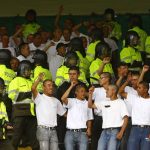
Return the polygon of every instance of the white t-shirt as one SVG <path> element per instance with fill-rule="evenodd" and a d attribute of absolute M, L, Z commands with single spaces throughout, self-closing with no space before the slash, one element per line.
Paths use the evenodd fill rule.
<path fill-rule="evenodd" d="M 56 73 L 58 68 L 62 65 L 64 61 L 64 57 L 60 56 L 61 55 L 57 55 L 53 57 L 52 57 L 50 61 L 49 62 L 49 69 L 52 74 L 52 80 L 55 81 L 56 79 Z"/>
<path fill-rule="evenodd" d="M 125 87 L 125 92 L 129 94 L 131 94 L 138 95 L 137 91 L 132 87 L 128 86 Z M 125 100 L 125 103 L 127 107 L 129 114 L 130 118 L 131 116 L 132 111 L 132 107 L 130 103 L 130 102 Z"/>
<path fill-rule="evenodd" d="M 46 96 L 45 94 L 39 94 L 38 92 L 38 94 L 34 101 L 36 105 L 36 112 L 38 125 L 43 125 L 49 127 L 53 127 L 57 126 L 57 114 L 61 115 L 60 116 L 64 115 L 64 114 L 66 111 L 64 107 L 62 105 L 59 100 L 53 97 Z"/>
<path fill-rule="evenodd" d="M 48 59 L 48 63 L 50 61 L 52 57 L 54 57 L 57 53 L 56 47 L 58 43 L 59 43 L 63 42 L 60 40 L 57 42 L 53 41 L 53 40 L 49 41 L 48 41 L 46 45 L 49 45 L 49 43 L 53 42 L 55 45 L 48 48 L 47 53 Z"/>
<path fill-rule="evenodd" d="M 34 59 L 32 59 L 33 55 L 32 54 L 27 57 L 22 56 L 24 55 L 19 55 L 17 58 L 20 62 L 24 60 L 29 60 L 32 64 L 34 61 Z"/>
<path fill-rule="evenodd" d="M 43 50 L 45 46 L 45 44 L 42 44 L 38 47 L 35 46 L 34 43 L 30 43 L 29 45 L 30 51 L 34 51 L 38 49 L 41 50 Z"/>
<path fill-rule="evenodd" d="M 67 121 L 67 128 L 70 129 L 74 129 L 87 128 L 87 125 L 86 124 L 88 120 L 93 120 L 93 116 L 92 109 L 88 108 L 88 102 L 85 100 L 82 101 L 75 98 L 68 98 L 68 104 L 65 106 L 68 108 Z"/>
<path fill-rule="evenodd" d="M 132 107 L 132 125 L 150 125 L 150 97 L 149 99 L 145 99 L 137 95 L 131 94 L 127 94 L 127 102 L 128 100 Z"/>
<path fill-rule="evenodd" d="M 106 129 L 104 128 L 120 127 L 122 126 L 124 121 L 123 118 L 126 116 L 128 116 L 128 112 L 125 104 L 123 100 L 120 99 L 114 100 L 103 101 L 98 103 L 95 103 L 96 107 L 102 111 L 102 112 L 103 123 L 102 128 Z"/>
<path fill-rule="evenodd" d="M 95 88 L 95 90 L 94 90 L 92 99 L 96 102 L 94 103 L 99 103 L 99 102 L 108 100 L 110 99 L 106 97 L 106 89 L 105 91 L 104 87 L 98 87 L 100 88 Z M 100 110 L 96 109 L 94 109 L 94 114 L 100 116 L 102 116 L 102 114 Z"/>

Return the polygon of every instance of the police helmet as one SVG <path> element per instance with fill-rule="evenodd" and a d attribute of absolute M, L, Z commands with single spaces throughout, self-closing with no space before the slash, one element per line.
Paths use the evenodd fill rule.
<path fill-rule="evenodd" d="M 4 64 L 8 67 L 10 67 L 11 53 L 8 49 L 0 49 L 0 64 Z"/>
<path fill-rule="evenodd" d="M 31 65 L 30 61 L 26 60 L 22 60 L 24 61 L 21 61 L 18 68 L 17 75 L 25 78 L 30 78 L 32 68 Z"/>
<path fill-rule="evenodd" d="M 133 31 L 129 31 L 126 33 L 125 40 L 125 44 L 126 48 L 128 46 L 133 46 L 133 47 L 138 45 L 139 43 L 139 38 L 140 38 L 137 32 Z"/>
<path fill-rule="evenodd" d="M 76 53 L 74 52 L 68 52 L 65 57 L 64 64 L 65 66 L 69 67 L 69 68 L 73 66 L 77 66 L 78 64 L 78 59 L 79 59 Z"/>
<path fill-rule="evenodd" d="M 97 44 L 95 48 L 95 58 L 106 57 L 110 57 L 111 53 L 111 50 L 108 44 L 104 42 L 101 42 L 97 43 Z"/>
<path fill-rule="evenodd" d="M 78 37 L 76 37 L 72 39 L 71 40 L 69 44 L 68 50 L 71 51 L 80 51 L 80 52 L 83 56 L 84 58 L 86 54 L 85 53 L 85 48 L 84 50 L 82 39 Z"/>
<path fill-rule="evenodd" d="M 36 50 L 34 56 L 33 54 L 34 63 L 42 66 L 47 63 L 47 55 L 44 51 L 38 50 Z"/>

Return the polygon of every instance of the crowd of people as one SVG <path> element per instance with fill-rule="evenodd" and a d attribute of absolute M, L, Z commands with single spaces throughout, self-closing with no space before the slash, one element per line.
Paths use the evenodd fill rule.
<path fill-rule="evenodd" d="M 105 10 L 103 19 L 95 22 L 85 21 L 75 25 L 70 17 L 64 21 L 63 28 L 60 24 L 60 20 L 63 10 L 63 6 L 60 6 L 54 22 L 54 29 L 52 33 L 44 31 L 41 26 L 37 23 L 35 10 L 28 10 L 25 16 L 27 20 L 26 24 L 16 26 L 16 30 L 13 36 L 9 36 L 6 27 L 0 27 L 0 150 L 16 150 L 20 147 L 25 147 L 29 146 L 34 150 L 104 150 L 150 150 L 150 90 L 149 86 L 150 80 L 150 37 L 142 28 L 142 18 L 138 15 L 132 15 L 129 21 L 129 29 L 123 38 L 121 26 L 115 19 L 115 13 L 113 9 L 109 8 Z M 86 35 L 79 31 L 83 25 L 87 29 Z"/>

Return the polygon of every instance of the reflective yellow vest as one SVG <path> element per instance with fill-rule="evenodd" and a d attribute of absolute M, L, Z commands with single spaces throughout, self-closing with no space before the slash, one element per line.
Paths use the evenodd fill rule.
<path fill-rule="evenodd" d="M 102 64 L 103 61 L 100 59 L 98 58 L 92 62 L 89 69 L 90 71 L 90 77 L 92 77 L 98 80 L 95 80 L 91 78 L 90 79 L 91 84 L 98 84 L 99 83 L 98 79 L 99 81 L 100 77 L 97 73 L 97 72 Z M 105 65 L 103 71 L 104 72 L 109 72 L 113 77 L 114 71 L 113 73 L 112 65 L 109 63 Z"/>
<path fill-rule="evenodd" d="M 99 40 L 94 42 L 93 42 L 90 44 L 89 45 L 86 52 L 86 57 L 89 62 L 92 62 L 94 60 L 95 56 L 95 50 L 97 43 L 101 42 Z"/>
<path fill-rule="evenodd" d="M 141 53 L 133 48 L 134 47 L 126 47 L 122 49 L 120 53 L 120 58 L 121 62 L 130 63 L 131 64 L 135 61 L 142 62 L 142 60 Z"/>
<path fill-rule="evenodd" d="M 150 53 L 150 37 L 149 35 L 146 39 L 145 46 L 145 50 L 149 55 Z"/>
<path fill-rule="evenodd" d="M 86 77 L 88 77 L 89 71 L 89 69 L 90 63 L 86 57 L 84 58 L 79 51 L 76 51 L 77 55 L 79 58 L 79 67 L 81 71 L 85 73 Z"/>
<path fill-rule="evenodd" d="M 110 35 L 109 34 L 110 39 L 112 37 L 115 37 L 118 41 L 121 37 L 122 35 L 121 27 L 119 23 L 115 21 L 112 21 L 111 23 L 113 27 L 113 29 Z"/>
<path fill-rule="evenodd" d="M 4 65 L 0 65 L 0 77 L 4 80 L 6 88 L 6 91 L 8 91 L 8 86 L 11 81 L 16 77 L 16 73 L 11 69 L 8 68 Z"/>
<path fill-rule="evenodd" d="M 8 90 L 8 97 L 12 100 L 14 109 L 18 110 L 17 111 L 13 113 L 19 112 L 15 115 L 18 116 L 35 116 L 34 105 L 33 101 L 32 100 L 32 92 L 31 94 L 32 81 L 29 79 L 28 79 L 21 77 L 17 77 L 15 78 L 10 82 Z"/>
<path fill-rule="evenodd" d="M 33 77 L 32 75 L 31 79 L 33 83 L 38 77 L 40 73 L 44 73 L 44 77 L 43 80 L 49 79 L 52 80 L 52 76 L 50 71 L 49 70 L 44 68 L 41 66 L 37 66 L 33 71 Z M 43 82 L 40 82 L 37 87 L 38 91 L 39 92 L 43 92 L 42 83 Z"/>
<path fill-rule="evenodd" d="M 136 48 L 140 51 L 145 51 L 145 42 L 147 37 L 147 33 L 143 30 L 136 26 L 136 27 L 133 28 L 128 31 L 133 31 L 137 32 L 140 38 L 140 43 Z"/>
<path fill-rule="evenodd" d="M 8 122 L 8 118 L 6 110 L 6 107 L 4 103 L 2 102 L 0 102 L 0 119 L 1 121 L 0 122 L 3 123 L 6 121 Z M 0 141 L 2 139 L 6 139 L 5 132 L 5 128 L 2 128 L 0 123 L 0 128 L 2 129 L 0 129 L 3 133 L 3 137 L 0 138 Z"/>
<path fill-rule="evenodd" d="M 69 81 L 69 73 L 68 75 L 69 68 L 65 66 L 60 66 L 62 67 L 58 68 L 56 75 L 56 77 L 55 84 L 58 86 L 60 86 L 63 82 L 68 81 Z M 85 76 L 85 73 L 80 70 L 80 73 L 79 80 L 86 84 L 88 87 L 88 83 Z"/>
<path fill-rule="evenodd" d="M 29 24 L 24 24 L 23 27 L 23 37 L 26 38 L 27 38 L 28 35 L 33 34 L 34 34 L 39 30 L 40 26 L 39 24 L 35 23 L 27 23 Z"/>

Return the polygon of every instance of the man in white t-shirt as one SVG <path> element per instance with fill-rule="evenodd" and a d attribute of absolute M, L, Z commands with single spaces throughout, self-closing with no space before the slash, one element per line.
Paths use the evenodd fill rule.
<path fill-rule="evenodd" d="M 96 150 L 106 150 L 104 149 L 111 150 L 118 150 L 119 146 L 119 140 L 123 139 L 122 138 L 128 122 L 128 112 L 125 103 L 121 99 L 117 97 L 117 93 L 118 89 L 116 85 L 109 85 L 107 90 L 106 93 L 107 97 L 111 98 L 110 99 L 110 100 L 92 103 L 92 98 L 93 88 L 92 86 L 89 90 L 89 98 L 88 102 L 89 108 L 92 108 L 97 109 L 102 111 L 103 124 L 102 126 L 103 130 L 100 137 L 98 144 L 98 149 Z"/>
<path fill-rule="evenodd" d="M 86 99 L 85 100 L 86 94 L 86 90 L 85 86 L 80 84 L 76 86 L 75 93 L 75 98 L 68 98 L 69 94 L 72 89 L 76 84 L 75 82 L 71 82 L 71 84 L 64 94 L 61 99 L 62 101 L 68 109 L 67 118 L 67 125 L 66 123 L 67 131 L 65 137 L 65 146 L 66 150 L 74 150 L 75 148 L 75 146 L 77 146 L 79 150 L 87 150 L 88 146 L 88 136 L 92 135 L 91 134 L 91 120 L 93 120 L 93 118 L 92 109 L 88 108 L 88 103 Z"/>
<path fill-rule="evenodd" d="M 28 60 L 32 63 L 35 61 L 31 58 L 33 57 L 31 53 L 30 54 L 30 49 L 28 45 L 28 43 L 23 43 L 19 45 L 19 52 L 20 54 L 17 58 L 20 62 L 24 60 Z"/>
<path fill-rule="evenodd" d="M 61 116 L 63 116 L 64 115 L 66 111 L 62 105 L 59 100 L 54 97 L 53 98 L 53 93 L 54 89 L 53 86 L 54 86 L 52 81 L 47 79 L 43 83 L 43 94 L 38 93 L 37 86 L 39 83 L 43 78 L 43 74 L 41 73 L 38 78 L 34 83 L 32 86 L 32 88 L 33 98 L 36 105 L 36 112 L 38 125 L 37 130 L 37 137 L 39 141 L 40 146 L 40 150 L 50 150 L 48 149 L 54 150 L 58 150 L 58 140 L 56 131 L 57 121 L 57 114 Z"/>
<path fill-rule="evenodd" d="M 119 92 L 121 95 L 123 97 L 129 102 L 132 107 L 131 117 L 132 119 L 132 128 L 130 134 L 130 136 L 128 142 L 128 150 L 149 150 L 150 148 L 150 97 L 148 92 L 149 88 L 149 84 L 143 81 L 138 84 L 138 86 L 137 91 L 138 95 L 127 93 L 124 90 L 125 86 L 120 87 Z"/>
<path fill-rule="evenodd" d="M 98 103 L 99 102 L 108 100 L 109 98 L 106 97 L 106 90 L 108 87 L 110 83 L 111 78 L 111 74 L 107 72 L 103 72 L 105 73 L 102 73 L 99 81 L 101 87 L 98 87 L 94 89 L 93 95 L 92 99 L 93 99 L 95 103 Z M 102 115 L 101 111 L 99 111 L 96 109 L 94 109 L 94 119 L 92 129 L 91 144 L 91 149 L 93 150 L 97 150 L 98 142 L 99 139 L 102 131 Z"/>

